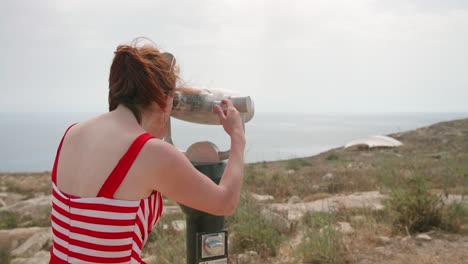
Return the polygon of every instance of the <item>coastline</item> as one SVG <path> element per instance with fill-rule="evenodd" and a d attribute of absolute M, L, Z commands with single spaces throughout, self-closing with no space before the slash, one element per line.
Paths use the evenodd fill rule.
<path fill-rule="evenodd" d="M 346 263 L 392 263 L 422 263 L 430 259 L 450 259 L 450 263 L 461 264 L 468 258 L 468 164 L 468 118 L 441 122 L 407 131 L 388 134 L 404 143 L 398 148 L 349 149 L 333 148 L 316 155 L 292 159 L 250 163 L 246 164 L 240 205 L 235 214 L 229 217 L 227 229 L 236 234 L 230 249 L 230 262 L 234 263 L 248 252 L 256 252 L 254 258 L 244 263 L 299 263 L 310 254 L 311 249 L 318 250 L 318 254 L 327 253 L 327 257 L 347 259 Z M 14 260 L 24 258 L 48 260 L 47 250 L 50 246 L 50 171 L 21 173 L 0 173 L 0 237 L 8 237 L 0 242 L 0 253 Z M 383 202 L 395 187 L 405 187 L 412 178 L 423 176 L 431 190 L 423 196 L 446 193 L 448 198 L 457 203 L 459 214 L 446 220 L 457 229 L 442 230 L 438 227 L 422 234 L 425 240 L 418 239 L 418 234 L 395 230 L 390 220 L 392 216 Z M 150 257 L 157 254 L 163 258 L 183 261 L 184 233 L 173 228 L 175 222 L 183 221 L 184 215 L 173 201 L 165 199 L 165 212 L 154 232 L 172 244 L 161 245 L 157 239 L 149 240 L 144 252 L 148 264 L 155 264 Z M 310 245 L 309 241 L 318 242 L 323 238 L 315 236 L 328 226 L 336 228 L 334 233 L 325 233 L 340 247 L 333 251 L 321 250 L 320 244 Z M 15 245 L 40 245 L 43 250 L 19 257 L 9 247 L 10 240 Z M 17 230 L 28 230 L 28 235 L 21 240 L 15 237 Z M 37 237 L 48 238 L 34 243 L 26 242 Z M 268 222 L 273 215 L 279 222 Z M 266 247 L 255 247 L 255 245 L 270 245 Z M 176 260 L 165 263 L 178 263 Z"/>
<path fill-rule="evenodd" d="M 322 148 L 324 150 L 318 151 L 311 155 L 302 155 L 292 154 L 288 155 L 289 157 L 268 160 L 257 160 L 244 163 L 246 164 L 268 163 L 281 162 L 285 162 L 289 160 L 298 159 L 310 159 L 330 152 L 339 150 L 343 148 L 346 143 L 347 142 L 343 142 L 343 144 L 339 146 L 334 147 Z M 454 122 L 462 120 L 468 119 L 468 113 L 455 113 L 457 114 L 464 115 L 467 117 L 455 119 L 437 122 L 432 123 L 425 126 L 418 127 L 414 129 L 403 131 L 395 131 L 384 134 L 391 137 L 402 134 L 406 133 L 410 133 L 416 130 L 441 124 L 449 122 Z M 8 174 L 9 175 L 33 175 L 50 174 L 51 170 L 41 170 L 7 171 L 2 171 L 0 166 L 0 175 Z M 50 165 L 50 169 L 51 169 L 53 165 L 53 160 Z M 247 153 L 250 149 L 245 149 Z M 248 133 L 248 128 L 247 126 L 246 133 Z M 350 140 L 357 139 L 355 138 L 350 138 Z"/>

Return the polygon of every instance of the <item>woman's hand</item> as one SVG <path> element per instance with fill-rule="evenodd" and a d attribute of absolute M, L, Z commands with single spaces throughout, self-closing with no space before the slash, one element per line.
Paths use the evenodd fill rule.
<path fill-rule="evenodd" d="M 215 105 L 214 108 L 215 112 L 218 114 L 220 122 L 224 129 L 227 134 L 232 137 L 235 136 L 239 137 L 244 138 L 244 134 L 242 122 L 240 114 L 229 99 L 222 99 L 221 103 L 225 105 L 224 109 L 219 105 Z"/>

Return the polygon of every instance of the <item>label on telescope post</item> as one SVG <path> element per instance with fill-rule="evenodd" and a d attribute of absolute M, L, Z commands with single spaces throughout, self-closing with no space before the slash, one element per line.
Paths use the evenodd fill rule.
<path fill-rule="evenodd" d="M 197 239 L 196 248 L 197 254 L 198 264 L 228 264 L 228 259 L 227 242 L 228 244 L 227 236 L 227 232 L 228 231 L 224 230 L 213 233 L 196 233 Z"/>
<path fill-rule="evenodd" d="M 198 263 L 200 264 L 227 264 L 228 262 L 227 258 L 222 259 L 208 261 Z"/>

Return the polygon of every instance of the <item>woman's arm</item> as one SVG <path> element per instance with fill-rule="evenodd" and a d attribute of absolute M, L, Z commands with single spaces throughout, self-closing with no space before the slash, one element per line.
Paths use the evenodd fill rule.
<path fill-rule="evenodd" d="M 237 207 L 243 178 L 245 138 L 239 113 L 228 99 L 222 102 L 227 106 L 226 110 L 222 110 L 220 106 L 215 106 L 215 111 L 218 113 L 221 123 L 231 139 L 231 145 L 230 156 L 220 183 L 217 185 L 210 179 L 195 169 L 188 159 L 181 152 L 171 145 L 161 141 L 152 140 L 148 142 L 152 158 L 158 162 L 151 169 L 155 175 L 152 179 L 152 186 L 157 190 L 167 197 L 177 202 L 196 209 L 215 215 L 228 215 L 233 213 Z"/>

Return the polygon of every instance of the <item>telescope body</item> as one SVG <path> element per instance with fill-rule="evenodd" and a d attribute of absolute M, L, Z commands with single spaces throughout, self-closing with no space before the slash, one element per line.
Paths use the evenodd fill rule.
<path fill-rule="evenodd" d="M 194 123 L 210 125 L 219 125 L 219 118 L 216 112 L 214 112 L 214 105 L 217 104 L 223 107 L 220 101 L 224 98 L 231 100 L 234 106 L 240 113 L 245 123 L 251 120 L 254 115 L 254 104 L 250 97 L 251 96 L 240 96 L 235 94 L 235 93 L 224 90 L 216 89 L 188 89 L 181 89 L 175 92 L 171 116 L 181 120 Z"/>

